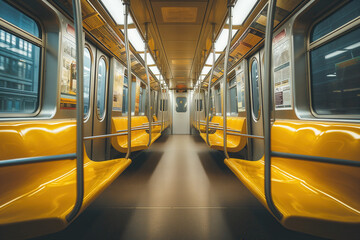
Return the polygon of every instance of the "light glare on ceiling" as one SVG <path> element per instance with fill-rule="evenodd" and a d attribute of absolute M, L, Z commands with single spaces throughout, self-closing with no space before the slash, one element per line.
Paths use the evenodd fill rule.
<path fill-rule="evenodd" d="M 143 40 L 141 36 L 136 28 L 131 28 L 133 29 L 128 29 L 129 40 L 137 52 L 138 51 L 144 51 L 144 44 Z"/>
<path fill-rule="evenodd" d="M 257 4 L 258 0 L 238 0 L 235 5 L 233 9 L 233 25 L 242 25 L 248 16 L 255 5 Z"/>
<path fill-rule="evenodd" d="M 223 29 L 215 43 L 215 51 L 223 51 L 225 48 L 227 44 L 229 29 Z M 232 30 L 232 37 L 234 36 L 237 31 L 238 30 Z"/>
<path fill-rule="evenodd" d="M 147 53 L 147 64 L 150 65 L 154 65 L 155 63 L 153 59 L 151 54 L 149 53 Z M 146 54 L 143 53 L 139 54 L 144 61 L 145 59 L 145 55 Z"/>
<path fill-rule="evenodd" d="M 101 0 L 102 3 L 111 16 L 117 25 L 124 25 L 124 14 L 125 8 L 121 0 Z M 130 15 L 130 13 L 128 19 L 128 24 L 133 24 L 133 21 Z"/>
<path fill-rule="evenodd" d="M 205 66 L 204 66 L 202 70 L 201 75 L 207 75 L 210 70 L 211 70 L 211 67 Z"/>
<path fill-rule="evenodd" d="M 152 73 L 155 75 L 160 75 L 160 72 L 157 66 L 152 66 L 148 68 L 152 71 Z"/>
<path fill-rule="evenodd" d="M 212 65 L 213 53 L 210 53 L 205 63 L 207 65 Z M 215 63 L 216 61 L 220 55 L 220 54 L 215 53 Z"/>

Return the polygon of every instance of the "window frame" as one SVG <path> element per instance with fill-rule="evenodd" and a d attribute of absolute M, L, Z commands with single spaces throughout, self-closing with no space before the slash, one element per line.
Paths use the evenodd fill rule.
<path fill-rule="evenodd" d="M 310 55 L 312 51 L 333 41 L 355 30 L 360 27 L 360 16 L 357 17 L 334 30 L 326 34 L 315 41 L 311 42 L 311 35 L 313 30 L 316 25 L 341 8 L 350 2 L 345 2 L 331 9 L 325 14 L 319 18 L 309 27 L 309 31 L 307 33 L 306 49 L 307 73 L 307 85 L 309 92 L 309 105 L 310 112 L 312 116 L 318 119 L 335 119 L 333 120 L 340 119 L 357 120 L 360 118 L 360 114 L 353 115 L 347 114 L 337 114 L 339 115 L 331 114 L 318 114 L 313 107 L 313 101 L 312 96 L 313 92 L 311 84 L 312 82 L 311 74 L 312 70 L 311 65 L 311 57 Z"/>
<path fill-rule="evenodd" d="M 44 27 L 41 22 L 40 19 L 16 4 L 11 2 L 5 2 L 9 5 L 30 18 L 36 23 L 39 29 L 40 33 L 40 37 L 37 37 L 20 28 L 13 24 L 1 18 L 0 19 L 0 29 L 28 42 L 37 47 L 39 47 L 40 52 L 39 56 L 40 56 L 39 62 L 38 96 L 38 105 L 34 112 L 30 113 L 12 112 L 8 112 L 0 113 L 0 121 L 8 119 L 17 118 L 21 118 L 26 117 L 24 118 L 36 117 L 41 112 L 41 108 L 43 103 L 44 76 L 45 51 L 46 46 L 46 42 L 44 37 L 45 35 Z"/>
<path fill-rule="evenodd" d="M 102 54 L 97 60 L 96 69 L 96 91 L 94 95 L 95 99 L 94 104 L 96 105 L 95 110 L 96 113 L 95 113 L 100 123 L 106 119 L 107 107 L 107 93 L 108 89 L 109 71 L 109 64 L 107 59 L 105 55 Z M 98 113 L 98 107 L 97 103 L 98 97 L 98 91 L 99 83 L 98 78 L 99 68 L 99 64 L 101 60 L 104 60 L 105 64 L 106 71 L 105 86 L 105 93 L 104 102 L 105 100 L 104 107 L 104 111 L 103 116 L 99 116 L 101 115 Z"/>

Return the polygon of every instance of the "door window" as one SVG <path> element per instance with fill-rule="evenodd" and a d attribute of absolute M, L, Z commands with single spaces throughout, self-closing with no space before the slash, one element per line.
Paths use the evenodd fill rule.
<path fill-rule="evenodd" d="M 177 97 L 176 100 L 176 111 L 179 112 L 186 112 L 187 110 L 187 98 L 185 97 Z"/>
<path fill-rule="evenodd" d="M 105 91 L 106 93 L 106 84 L 107 72 L 107 68 L 105 60 L 102 57 L 99 61 L 98 70 L 97 89 L 97 114 L 100 119 L 103 119 L 105 115 L 106 96 Z"/>
<path fill-rule="evenodd" d="M 89 112 L 90 104 L 90 89 L 91 69 L 91 61 L 92 61 L 90 52 L 88 48 L 86 47 L 84 50 L 84 91 L 83 95 L 84 103 L 84 118 L 87 118 L 90 111 Z"/>
<path fill-rule="evenodd" d="M 260 108 L 259 89 L 259 74 L 258 63 L 256 59 L 254 59 L 251 64 L 251 77 L 252 95 L 252 107 L 253 115 L 256 120 L 258 120 L 260 115 Z"/>

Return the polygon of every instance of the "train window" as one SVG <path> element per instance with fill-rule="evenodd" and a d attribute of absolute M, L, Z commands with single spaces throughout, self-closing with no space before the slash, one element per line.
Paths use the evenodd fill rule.
<path fill-rule="evenodd" d="M 214 98 L 211 90 L 210 93 L 211 91 L 210 96 L 210 101 L 209 114 L 212 114 L 214 109 L 213 108 L 214 103 L 213 105 Z"/>
<path fill-rule="evenodd" d="M 41 36 L 41 32 L 39 27 L 35 20 L 22 13 L 22 12 L 15 8 L 11 6 L 2 0 L 0 0 L 0 15 L 2 19 L 16 26 L 22 30 L 27 32 L 33 36 L 40 38 Z"/>
<path fill-rule="evenodd" d="M 132 84 L 131 87 L 131 112 L 134 116 L 135 112 L 135 107 L 136 91 L 137 81 L 135 80 L 136 81 L 132 81 L 131 84 Z"/>
<path fill-rule="evenodd" d="M 230 101 L 230 113 L 233 114 L 235 113 L 236 115 L 238 112 L 238 108 L 237 91 L 237 85 L 236 76 L 229 81 Z"/>
<path fill-rule="evenodd" d="M 99 119 L 103 119 L 105 115 L 106 97 L 106 88 L 107 68 L 106 63 L 103 57 L 99 61 L 98 70 L 97 89 L 97 114 L 99 118 Z"/>
<path fill-rule="evenodd" d="M 186 112 L 187 110 L 187 98 L 185 97 L 177 97 L 176 100 L 176 112 Z"/>
<path fill-rule="evenodd" d="M 127 84 L 125 86 L 125 82 L 127 83 L 128 81 L 127 82 L 127 77 L 125 75 L 124 79 L 123 92 L 122 110 L 122 113 L 127 113 L 128 111 L 128 88 Z"/>
<path fill-rule="evenodd" d="M 36 112 L 39 108 L 40 92 L 41 47 L 43 43 L 40 38 L 42 34 L 37 23 L 31 18 L 24 14 L 19 10 L 0 0 L 0 17 L 3 21 L 2 25 L 3 29 L 0 29 L 0 113 L 11 114 L 31 114 Z M 28 34 L 23 33 L 25 30 Z"/>
<path fill-rule="evenodd" d="M 114 72 L 113 87 L 113 99 L 112 110 L 115 111 L 121 111 L 122 104 L 121 100 L 122 92 L 121 93 L 122 88 L 123 76 L 123 68 L 121 64 L 117 61 L 114 61 L 114 66 L 112 70 Z"/>
<path fill-rule="evenodd" d="M 139 104 L 139 112 L 140 114 L 144 114 L 145 112 L 146 96 L 146 90 L 145 86 L 141 86 L 140 89 Z"/>
<path fill-rule="evenodd" d="M 360 31 L 359 24 L 347 32 L 340 34 L 332 32 L 326 42 L 316 47 L 316 42 L 310 44 L 310 49 L 311 103 L 313 111 L 319 115 L 336 115 L 340 116 L 347 115 L 360 115 L 360 83 L 359 79 L 360 73 Z M 356 11 L 359 16 L 360 6 L 360 1 L 353 1 L 338 10 L 327 18 L 315 25 L 316 31 L 312 30 L 312 36 L 319 32 L 323 32 L 331 25 L 328 20 L 338 21 L 338 18 L 333 18 L 333 16 L 341 16 L 343 23 L 349 20 L 344 16 Z M 324 20 L 327 24 L 323 24 Z"/>
<path fill-rule="evenodd" d="M 163 111 L 167 111 L 167 100 L 166 99 L 162 99 L 160 102 L 160 110 Z"/>
<path fill-rule="evenodd" d="M 218 88 L 215 89 L 215 108 L 216 114 L 221 114 L 221 93 L 220 86 L 219 84 Z"/>
<path fill-rule="evenodd" d="M 242 71 L 236 75 L 237 83 L 237 94 L 238 108 L 238 112 L 245 112 L 245 75 L 244 71 Z"/>
<path fill-rule="evenodd" d="M 310 35 L 310 40 L 311 42 L 315 41 L 337 29 L 343 25 L 356 18 L 360 15 L 360 1 L 356 0 L 354 0 L 342 7 L 338 10 L 321 21 L 313 27 L 311 37 Z"/>
<path fill-rule="evenodd" d="M 90 90 L 91 70 L 91 64 L 92 60 L 90 52 L 90 50 L 86 47 L 84 50 L 84 80 L 83 78 L 84 84 L 84 91 L 83 95 L 84 103 L 84 118 L 87 118 L 90 112 L 89 110 L 90 106 Z"/>
<path fill-rule="evenodd" d="M 254 59 L 251 64 L 251 74 L 252 98 L 252 109 L 254 118 L 257 120 L 259 119 L 260 113 L 259 86 L 259 74 L 258 63 L 256 59 Z"/>
<path fill-rule="evenodd" d="M 203 109 L 203 104 L 202 99 L 196 99 L 196 111 L 202 111 Z"/>

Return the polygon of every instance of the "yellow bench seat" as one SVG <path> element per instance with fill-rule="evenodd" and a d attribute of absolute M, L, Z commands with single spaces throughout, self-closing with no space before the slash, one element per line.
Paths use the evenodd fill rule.
<path fill-rule="evenodd" d="M 360 226 L 360 189 L 357 185 L 360 181 L 359 168 L 332 164 L 273 157 L 271 170 L 272 182 L 272 195 L 274 203 L 283 216 L 281 223 L 286 227 L 290 229 L 329 238 L 336 238 L 341 239 L 346 235 L 348 239 L 358 237 Z M 348 124 L 300 121 L 276 121 L 272 128 L 272 151 L 336 158 L 359 161 L 360 151 L 360 126 Z M 262 203 L 266 207 L 264 188 L 264 160 L 250 161 L 235 159 L 225 159 L 225 163 Z"/>
<path fill-rule="evenodd" d="M 62 160 L 58 161 L 28 164 L 4 167 L 0 168 L 0 189 L 1 193 L 0 198 L 0 237 L 6 239 L 29 238 L 62 230 L 69 224 L 66 220 L 66 216 L 70 213 L 75 203 L 76 197 L 76 160 Z M 76 129 L 76 122 L 67 120 L 50 120 L 46 121 L 7 123 L 0 124 L 0 138 L 2 143 L 0 147 L 0 160 L 28 157 L 75 153 Z M 84 199 L 81 211 L 85 209 L 117 176 L 129 166 L 132 160 L 123 158 L 101 162 L 90 161 L 84 150 Z"/>
<path fill-rule="evenodd" d="M 131 152 L 143 150 L 148 148 L 149 136 L 146 129 L 140 130 L 133 130 L 131 133 Z M 122 135 L 124 136 L 113 137 L 111 140 L 112 146 L 118 151 L 123 153 L 127 152 L 128 145 L 127 141 L 128 135 Z M 112 117 L 112 133 L 116 133 L 117 131 L 124 130 L 128 130 L 127 126 L 128 122 L 127 117 Z M 144 127 L 148 126 L 148 120 L 146 116 L 134 116 L 131 118 L 132 124 L 131 128 L 140 127 Z M 161 136 L 161 133 L 156 131 L 152 133 L 151 144 Z"/>
<path fill-rule="evenodd" d="M 245 137 L 238 136 L 227 134 L 227 150 L 230 152 L 237 152 L 241 150 L 245 147 L 246 143 L 247 142 Z M 227 117 L 227 125 L 228 129 L 231 129 L 239 131 L 245 134 L 246 132 L 246 120 L 245 118 L 237 117 Z M 213 133 L 209 135 L 209 143 L 210 147 L 214 149 L 223 151 L 224 150 L 223 135 L 223 131 L 221 130 L 217 130 Z M 222 128 L 223 124 L 222 119 L 224 119 L 220 116 L 214 116 L 212 122 L 215 123 L 219 123 L 219 127 Z M 204 133 L 200 133 L 200 135 L 206 143 L 206 132 Z"/>

